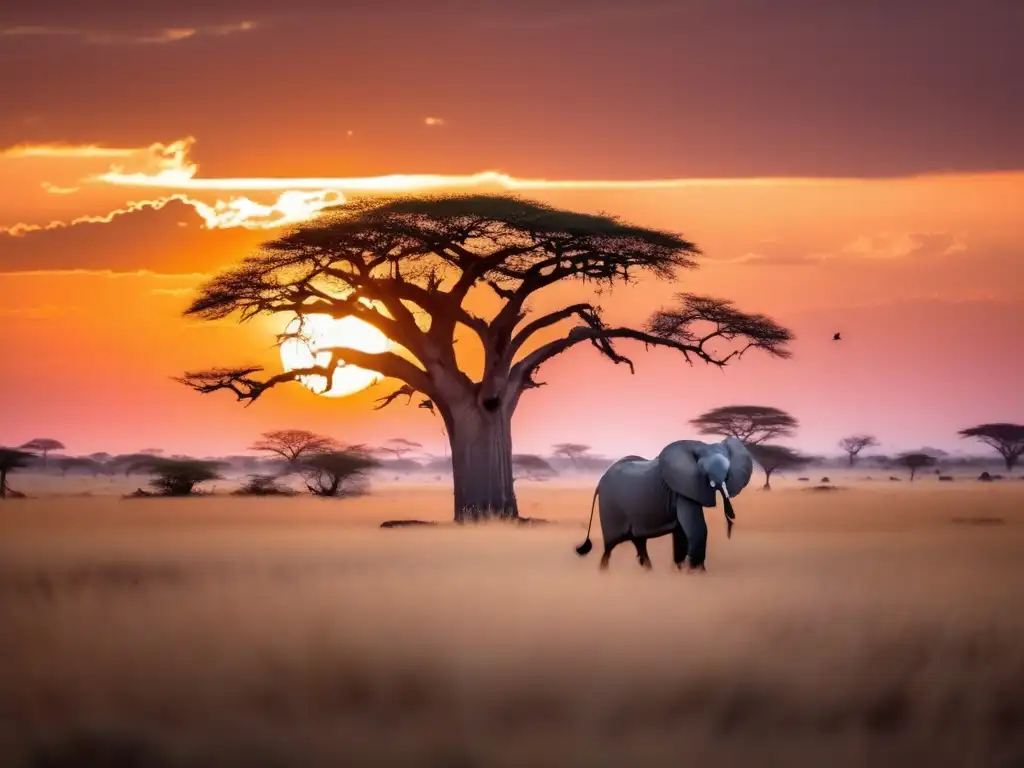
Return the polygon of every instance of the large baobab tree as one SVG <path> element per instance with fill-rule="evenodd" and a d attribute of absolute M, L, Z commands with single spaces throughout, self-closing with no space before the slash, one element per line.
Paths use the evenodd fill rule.
<path fill-rule="evenodd" d="M 678 295 L 678 306 L 656 312 L 642 328 L 606 325 L 599 306 L 587 300 L 528 320 L 527 300 L 550 286 L 576 280 L 602 287 L 629 281 L 643 274 L 672 281 L 679 270 L 695 267 L 696 246 L 676 234 L 636 227 L 610 216 L 576 213 L 504 195 L 458 195 L 362 200 L 324 211 L 316 218 L 265 244 L 258 252 L 206 283 L 185 314 L 215 321 L 238 313 L 242 322 L 262 314 L 354 316 L 379 329 L 399 347 L 395 351 L 369 353 L 346 347 L 317 348 L 328 362 L 257 379 L 258 365 L 186 373 L 179 380 L 200 392 L 231 391 L 239 400 L 252 401 L 274 386 L 306 376 L 331 377 L 340 363 L 352 364 L 403 383 L 379 402 L 381 408 L 400 397 L 423 396 L 419 404 L 440 414 L 451 447 L 456 521 L 519 516 L 513 487 L 511 419 L 524 391 L 541 385 L 535 375 L 547 361 L 581 344 L 589 344 L 615 363 L 633 367 L 615 344 L 622 339 L 675 350 L 689 360 L 724 366 L 752 347 L 785 358 L 791 333 L 765 316 L 742 313 L 728 301 L 684 293 Z M 480 372 L 468 373 L 455 361 L 456 328 L 478 339 L 484 353 Z M 499 300 L 501 308 L 485 317 L 473 310 L 478 292 Z M 572 320 L 578 325 L 551 338 L 561 323 Z"/>
<path fill-rule="evenodd" d="M 1024 453 L 1024 425 L 1008 423 L 992 423 L 980 425 L 962 430 L 958 434 L 962 437 L 977 439 L 998 451 L 1003 458 L 1007 472 L 1012 471 L 1019 459 Z"/>
<path fill-rule="evenodd" d="M 332 438 L 324 436 L 305 430 L 289 429 L 291 430 L 275 430 L 262 433 L 261 437 L 249 449 L 264 452 L 279 456 L 284 459 L 291 470 L 296 469 L 299 463 L 303 458 L 314 454 L 338 449 L 340 445 Z"/>
<path fill-rule="evenodd" d="M 859 453 L 865 448 L 878 446 L 879 443 L 876 437 L 866 434 L 859 434 L 842 438 L 838 443 L 840 448 L 847 453 L 849 466 L 854 466 L 858 458 Z"/>
<path fill-rule="evenodd" d="M 55 439 L 49 438 L 35 438 L 19 446 L 21 449 L 42 455 L 42 462 L 44 469 L 47 465 L 49 451 L 65 449 L 65 445 L 61 442 Z"/>
<path fill-rule="evenodd" d="M 697 428 L 700 434 L 705 435 L 734 436 L 748 446 L 762 443 L 774 439 L 793 436 L 798 426 L 798 420 L 783 410 L 767 406 L 745 405 L 733 405 L 713 408 L 688 422 Z"/>
<path fill-rule="evenodd" d="M 561 443 L 553 446 L 553 451 L 555 456 L 563 457 L 570 460 L 574 467 L 578 467 L 580 459 L 584 458 L 591 450 L 591 446 L 583 444 L 571 443 Z"/>
<path fill-rule="evenodd" d="M 771 490 L 770 479 L 772 472 L 798 468 L 812 462 L 812 457 L 804 455 L 789 447 L 777 445 L 755 443 L 748 445 L 748 450 L 756 462 L 761 466 L 765 473 L 765 479 L 764 490 Z"/>

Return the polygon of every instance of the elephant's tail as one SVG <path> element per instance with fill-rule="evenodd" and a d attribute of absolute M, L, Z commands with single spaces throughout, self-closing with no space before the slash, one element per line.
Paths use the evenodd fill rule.
<path fill-rule="evenodd" d="M 589 522 L 588 523 L 587 535 L 585 541 L 576 547 L 576 551 L 578 555 L 583 556 L 587 555 L 592 550 L 593 546 L 590 537 L 590 533 L 592 525 L 594 513 L 598 496 L 599 488 L 596 488 L 593 496 Z"/>

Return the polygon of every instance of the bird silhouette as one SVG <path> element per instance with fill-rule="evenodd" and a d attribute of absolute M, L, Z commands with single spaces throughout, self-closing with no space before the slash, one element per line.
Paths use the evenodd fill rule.
<path fill-rule="evenodd" d="M 839 334 L 838 332 L 834 334 L 833 339 L 835 341 L 841 340 L 840 332 Z"/>

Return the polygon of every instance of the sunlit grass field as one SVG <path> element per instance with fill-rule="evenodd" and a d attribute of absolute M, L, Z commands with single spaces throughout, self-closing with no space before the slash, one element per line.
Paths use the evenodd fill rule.
<path fill-rule="evenodd" d="M 598 572 L 600 541 L 595 519 L 595 553 L 580 559 L 572 549 L 584 537 L 592 489 L 524 483 L 519 493 L 522 514 L 551 520 L 551 525 L 379 529 L 390 518 L 451 519 L 451 493 L 443 486 L 379 485 L 371 496 L 349 499 L 211 497 L 123 500 L 116 496 L 42 497 L 0 503 L 0 766 L 210 767 L 359 766 L 829 766 L 1022 766 L 1024 757 L 1024 482 L 843 483 L 840 492 L 810 492 L 792 481 L 762 493 L 757 477 L 737 500 L 734 539 L 726 541 L 720 510 L 706 510 L 711 533 L 707 574 L 690 576 L 672 568 L 669 538 L 652 541 L 653 573 L 640 570 L 630 546 L 617 548 L 608 572 Z"/>

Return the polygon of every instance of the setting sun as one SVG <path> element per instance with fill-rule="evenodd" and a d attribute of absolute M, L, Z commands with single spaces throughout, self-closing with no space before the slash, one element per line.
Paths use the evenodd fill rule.
<path fill-rule="evenodd" d="M 286 371 L 290 371 L 329 363 L 330 353 L 322 350 L 338 347 L 347 347 L 369 353 L 383 353 L 389 349 L 390 343 L 386 336 L 377 329 L 360 319 L 352 316 L 336 319 L 324 314 L 312 314 L 302 317 L 296 317 L 288 324 L 285 333 L 298 335 L 282 342 L 280 349 L 282 364 Z M 381 374 L 352 365 L 343 364 L 335 369 L 330 384 L 324 376 L 316 375 L 300 376 L 299 382 L 316 394 L 331 397 L 344 397 L 365 389 L 383 378 Z"/>

